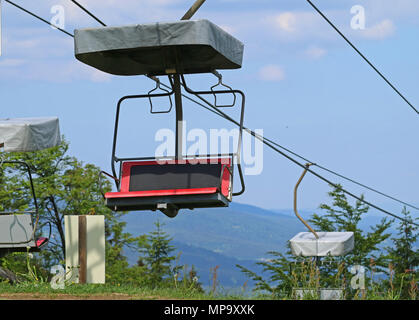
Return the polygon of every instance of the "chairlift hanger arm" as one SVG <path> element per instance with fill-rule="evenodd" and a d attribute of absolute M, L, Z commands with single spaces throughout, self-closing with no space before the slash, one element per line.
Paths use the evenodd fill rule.
<path fill-rule="evenodd" d="M 297 210 L 297 190 L 300 184 L 307 172 L 308 168 L 312 165 L 311 163 L 307 163 L 305 166 L 305 170 L 303 172 L 296 185 L 294 189 L 294 210 L 295 214 L 300 221 L 313 233 L 317 240 L 319 237 L 317 233 L 312 228 L 299 214 Z"/>
<path fill-rule="evenodd" d="M 194 4 L 191 7 L 185 14 L 181 19 L 182 20 L 188 20 L 192 18 L 193 16 L 205 2 L 207 0 L 196 0 Z"/>

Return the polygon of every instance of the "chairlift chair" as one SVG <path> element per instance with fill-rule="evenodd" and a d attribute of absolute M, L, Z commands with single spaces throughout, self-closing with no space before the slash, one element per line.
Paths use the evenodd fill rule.
<path fill-rule="evenodd" d="M 142 95 L 125 96 L 119 100 L 117 108 L 112 155 L 112 175 L 107 174 L 114 179 L 118 192 L 109 192 L 104 195 L 106 205 L 115 211 L 159 210 L 170 217 L 175 217 L 180 209 L 187 209 L 221 207 L 227 207 L 232 200 L 232 196 L 237 196 L 243 193 L 245 188 L 241 165 L 239 160 L 242 141 L 245 96 L 241 91 L 232 89 L 216 91 L 212 89 L 208 91 L 194 91 L 187 86 L 184 76 L 182 74 L 181 79 L 183 87 L 189 92 L 199 95 L 233 94 L 242 96 L 240 128 L 237 150 L 232 153 L 225 154 L 189 155 L 183 155 L 183 147 L 181 143 L 181 129 L 177 125 L 176 156 L 157 159 L 155 157 L 119 158 L 116 154 L 120 111 L 123 102 L 130 99 L 146 99 L 151 100 L 156 97 L 176 95 L 175 82 L 172 77 L 168 77 L 173 88 L 172 92 L 158 93 L 150 93 Z M 233 193 L 233 175 L 235 163 L 240 177 L 241 190 Z M 182 114 L 176 113 L 176 123 L 182 120 Z M 151 101 L 150 112 L 154 114 L 152 105 Z M 120 163 L 119 175 L 116 168 Z M 178 102 L 175 108 L 179 108 Z M 166 113 L 170 112 L 170 107 Z"/>
<path fill-rule="evenodd" d="M 23 166 L 28 174 L 29 184 L 31 191 L 34 210 L 21 212 L 13 211 L 8 211 L 0 212 L 0 257 L 10 252 L 17 252 L 24 251 L 37 252 L 48 243 L 49 238 L 43 237 L 36 238 L 37 231 L 43 227 L 39 225 L 39 209 L 31 172 L 30 167 L 26 162 L 20 161 L 4 161 L 0 152 L 0 171 L 7 164 L 14 166 Z M 61 143 L 61 138 L 59 126 L 59 119 L 56 117 L 39 117 L 37 118 L 10 118 L 0 119 L 0 149 L 4 152 L 30 152 L 37 151 L 57 146 Z M 49 234 L 51 234 L 51 226 Z"/>
<path fill-rule="evenodd" d="M 34 211 L 23 211 L 19 212 L 15 211 L 6 211 L 0 212 L 0 257 L 12 252 L 37 252 L 48 243 L 49 239 L 45 237 L 40 237 L 36 238 L 36 233 L 39 228 L 39 210 L 30 168 L 26 162 L 20 161 L 1 161 L 0 166 L 2 170 L 5 164 L 14 165 L 19 165 L 25 167 L 28 175 L 33 202 L 34 207 Z"/>
<path fill-rule="evenodd" d="M 236 69 L 241 67 L 243 55 L 243 44 L 223 30 L 207 20 L 197 20 L 115 27 L 81 29 L 75 31 L 75 56 L 80 61 L 107 73 L 119 75 L 146 75 L 156 80 L 156 87 L 147 94 L 126 96 L 121 98 L 117 105 L 111 164 L 112 174 L 101 172 L 114 179 L 117 191 L 104 194 L 105 202 L 108 207 L 116 211 L 159 210 L 170 217 L 175 217 L 180 209 L 227 207 L 234 196 L 242 194 L 245 188 L 240 161 L 245 101 L 244 93 L 223 84 L 222 78 L 216 69 Z M 215 107 L 234 107 L 237 96 L 241 96 L 240 129 L 237 151 L 226 154 L 188 155 L 183 154 L 182 136 L 183 116 L 181 86 L 190 94 L 200 97 L 211 95 L 215 98 Z M 172 96 L 174 101 L 176 120 L 176 138 L 175 155 L 159 159 L 154 157 L 120 158 L 116 156 L 116 149 L 121 106 L 124 101 L 132 99 L 148 99 L 151 114 L 170 113 L 173 107 Z M 208 91 L 194 91 L 187 86 L 184 75 L 193 73 L 212 73 L 217 76 L 219 82 Z M 152 100 L 158 97 L 168 97 L 171 106 L 162 112 L 154 110 Z M 242 190 L 233 193 L 233 175 L 235 165 L 239 174 Z M 218 105 L 217 96 L 222 94 L 230 94 L 233 98 L 232 105 Z M 154 76 L 168 76 L 171 90 L 162 89 L 159 79 Z M 217 90 L 221 85 L 223 90 Z M 119 173 L 116 167 L 119 163 Z"/>
<path fill-rule="evenodd" d="M 300 232 L 290 240 L 290 246 L 293 255 L 299 257 L 308 257 L 312 259 L 313 266 L 317 268 L 321 267 L 328 268 L 340 269 L 340 264 L 336 264 L 336 257 L 342 257 L 351 252 L 354 247 L 354 232 L 316 232 L 299 214 L 297 208 L 297 191 L 300 184 L 312 163 L 307 163 L 303 172 L 294 189 L 294 212 L 297 217 L 309 230 L 309 232 Z M 341 300 L 343 296 L 343 288 L 321 288 L 318 290 L 311 288 L 293 288 L 293 295 L 298 299 L 302 299 L 305 295 L 312 296 L 319 295 L 320 300 Z M 320 261 L 322 257 L 325 261 Z M 296 262 L 294 267 L 298 267 Z"/>
<path fill-rule="evenodd" d="M 317 258 L 331 256 L 333 257 L 346 255 L 354 249 L 354 232 L 316 232 L 299 214 L 297 210 L 297 190 L 299 185 L 303 179 L 309 168 L 312 164 L 307 163 L 304 171 L 297 183 L 294 190 L 294 212 L 297 217 L 309 230 L 309 232 L 300 232 L 290 240 L 290 244 L 293 255 L 307 257 L 315 257 Z"/>

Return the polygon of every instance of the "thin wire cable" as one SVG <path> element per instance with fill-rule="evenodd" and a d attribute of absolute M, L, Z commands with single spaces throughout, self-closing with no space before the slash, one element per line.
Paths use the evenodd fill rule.
<path fill-rule="evenodd" d="M 366 200 L 361 197 L 359 197 L 343 188 L 337 184 L 320 175 L 311 169 L 306 170 L 321 180 L 327 183 L 333 187 L 338 189 L 355 199 L 381 212 L 406 223 L 414 225 L 419 227 L 419 224 L 416 223 L 410 220 L 405 219 L 397 215 L 379 207 Z M 251 130 L 243 128 L 245 130 L 253 136 L 278 153 L 300 167 L 306 169 L 305 165 L 299 162 L 270 143 L 265 139 Z M 196 94 L 197 99 L 198 98 L 210 107 L 213 111 L 213 113 L 217 114 L 223 118 L 230 121 L 234 123 L 235 121 L 230 117 L 226 114 L 218 109 L 205 99 Z M 185 95 L 182 95 L 187 99 L 203 107 L 203 105 L 195 100 Z M 166 85 L 162 83 L 163 86 L 167 86 Z"/>
<path fill-rule="evenodd" d="M 77 1 L 73 0 L 70 1 L 72 2 L 80 8 L 86 13 L 94 19 L 103 26 L 106 27 L 107 25 L 98 18 L 92 13 L 79 3 Z"/>
<path fill-rule="evenodd" d="M 4 0 L 8 3 L 12 5 L 30 15 L 47 24 L 70 36 L 74 38 L 74 35 L 59 27 L 46 20 L 39 16 L 24 8 L 9 0 Z"/>
<path fill-rule="evenodd" d="M 268 142 L 297 157 L 302 160 L 306 161 L 307 162 L 313 163 L 313 166 L 315 166 L 323 170 L 343 179 L 362 187 L 385 197 L 392 200 L 411 208 L 417 210 L 419 210 L 419 208 L 416 206 L 401 200 L 389 195 L 382 192 L 378 190 L 356 181 L 337 172 L 315 163 L 308 159 L 300 155 L 281 145 L 267 138 L 264 139 L 268 141 Z"/>
<path fill-rule="evenodd" d="M 325 15 L 322 11 L 317 8 L 310 0 L 306 0 L 321 16 L 350 46 L 359 54 L 382 79 L 405 101 L 416 113 L 419 116 L 419 112 L 407 98 L 388 80 L 374 65 L 370 60 L 366 58 L 364 54 L 362 54 L 358 48 L 335 26 Z"/>
<path fill-rule="evenodd" d="M 336 172 L 318 164 L 298 154 L 287 148 L 268 138 L 259 135 L 246 127 L 242 127 L 245 131 L 262 141 L 263 140 L 293 155 L 306 162 L 311 163 L 318 168 L 323 170 L 357 185 L 395 201 L 414 209 L 419 211 L 418 207 L 401 200 L 361 183 L 354 180 Z M 239 125 L 236 121 L 218 109 L 213 110 L 186 95 L 182 94 L 184 98 L 188 99 L 188 100 L 197 104 L 211 112 L 237 125 Z M 166 88 L 171 88 L 163 83 L 160 85 L 166 86 Z"/>

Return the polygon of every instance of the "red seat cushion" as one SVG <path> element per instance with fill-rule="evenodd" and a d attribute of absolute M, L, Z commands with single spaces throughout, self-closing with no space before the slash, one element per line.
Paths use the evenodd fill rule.
<path fill-rule="evenodd" d="M 231 159 L 227 158 L 221 158 L 217 159 L 208 159 L 202 164 L 194 164 L 189 160 L 172 160 L 165 164 L 161 164 L 156 161 L 136 161 L 126 162 L 122 163 L 120 192 L 109 192 L 105 194 L 105 199 L 136 198 L 190 195 L 213 194 L 220 192 L 228 198 L 231 186 L 231 176 L 230 171 L 224 167 L 231 168 Z"/>

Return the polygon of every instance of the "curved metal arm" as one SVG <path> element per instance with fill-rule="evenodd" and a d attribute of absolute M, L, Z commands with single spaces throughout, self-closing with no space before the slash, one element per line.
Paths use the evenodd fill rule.
<path fill-rule="evenodd" d="M 169 91 L 166 89 L 161 87 L 161 84 L 159 79 L 157 78 L 155 79 L 156 85 L 157 86 L 148 92 L 149 97 L 150 109 L 150 113 L 155 114 L 161 114 L 170 113 L 173 107 L 173 103 L 171 97 L 170 91 Z M 153 107 L 152 98 L 151 94 L 155 91 L 157 91 L 159 89 L 163 91 L 168 94 L 170 94 L 169 97 L 170 106 L 168 110 L 160 111 L 153 111 Z"/>
<path fill-rule="evenodd" d="M 99 190 L 103 198 L 105 199 L 105 194 L 103 193 L 102 186 L 102 178 L 101 180 L 102 175 L 105 175 L 111 178 L 115 181 L 118 186 L 119 184 L 119 179 L 112 175 L 104 171 L 100 171 L 98 177 L 98 184 Z"/>
<path fill-rule="evenodd" d="M 232 194 L 234 196 L 238 196 L 244 193 L 245 191 L 245 185 L 244 178 L 241 166 L 240 162 L 239 164 L 238 162 L 237 166 L 239 174 L 239 176 L 241 184 L 242 187 L 240 191 Z"/>
<path fill-rule="evenodd" d="M 48 221 L 46 222 L 38 228 L 42 230 L 44 226 L 48 224 L 49 228 L 49 231 L 47 239 L 51 239 L 52 230 L 52 226 L 51 222 Z"/>
<path fill-rule="evenodd" d="M 297 210 L 297 190 L 299 185 L 307 172 L 308 168 L 314 164 L 308 163 L 305 165 L 305 169 L 298 181 L 295 187 L 294 192 L 294 210 L 295 214 L 300 221 L 313 233 L 317 240 L 319 237 L 318 235 L 299 214 Z"/>
<path fill-rule="evenodd" d="M 210 89 L 214 96 L 214 106 L 217 108 L 230 108 L 235 106 L 237 98 L 232 87 L 231 87 L 227 85 L 222 82 L 222 75 L 220 74 L 216 76 L 218 77 L 218 83 L 211 87 Z M 226 88 L 230 90 L 230 91 L 233 96 L 233 102 L 230 104 L 222 105 L 218 105 L 217 102 L 217 94 L 221 94 L 219 93 L 221 92 L 213 89 L 219 86 L 221 86 Z M 222 93 L 226 93 L 224 89 Z"/>

